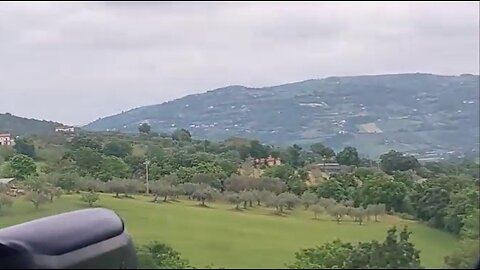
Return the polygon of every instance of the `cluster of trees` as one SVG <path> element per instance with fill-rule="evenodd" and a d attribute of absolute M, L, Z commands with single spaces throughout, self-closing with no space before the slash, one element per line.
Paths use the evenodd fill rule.
<path fill-rule="evenodd" d="M 386 238 L 383 242 L 374 241 L 368 242 L 361 242 L 355 245 L 337 240 L 322 245 L 314 248 L 302 249 L 295 254 L 295 261 L 287 266 L 291 269 L 369 269 L 373 268 L 380 269 L 418 269 L 422 268 L 420 263 L 419 252 L 409 240 L 410 234 L 406 227 L 397 235 L 397 229 L 394 227 L 388 230 Z"/>
<path fill-rule="evenodd" d="M 375 222 L 379 222 L 378 217 L 385 214 L 385 205 L 383 204 L 368 205 L 366 208 L 362 207 L 353 207 L 353 202 L 349 201 L 341 203 L 337 203 L 335 200 L 327 198 L 319 198 L 317 201 L 313 200 L 314 193 L 306 193 L 301 197 L 304 204 L 307 208 L 307 202 L 308 204 L 312 203 L 309 208 L 314 214 L 315 220 L 319 214 L 325 213 L 329 215 L 335 219 L 339 223 L 343 220 L 345 216 L 349 216 L 354 222 L 358 222 L 361 226 L 365 219 L 370 220 L 370 217 L 374 217 Z"/>

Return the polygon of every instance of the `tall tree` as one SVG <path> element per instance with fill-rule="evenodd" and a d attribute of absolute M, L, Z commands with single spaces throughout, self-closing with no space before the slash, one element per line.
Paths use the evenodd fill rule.
<path fill-rule="evenodd" d="M 29 140 L 25 138 L 19 138 L 15 140 L 15 145 L 14 143 L 13 147 L 18 154 L 22 154 L 28 156 L 35 159 L 36 155 L 34 143 Z"/>
<path fill-rule="evenodd" d="M 360 163 L 360 159 L 356 148 L 352 147 L 345 147 L 341 152 L 337 153 L 336 159 L 339 164 L 352 166 L 358 166 Z"/>
<path fill-rule="evenodd" d="M 316 144 L 312 144 L 310 148 L 311 148 L 312 152 L 321 156 L 323 160 L 323 161 L 325 165 L 326 160 L 328 160 L 335 156 L 335 154 L 334 150 L 326 146 L 321 143 L 314 143 Z"/>
<path fill-rule="evenodd" d="M 138 127 L 138 131 L 142 134 L 149 134 L 151 131 L 151 126 L 147 123 L 143 123 Z"/>
<path fill-rule="evenodd" d="M 102 156 L 95 150 L 91 148 L 87 147 L 81 147 L 71 152 L 72 158 L 79 170 L 82 175 L 91 174 L 89 175 L 94 175 L 98 172 L 97 168 L 102 161 Z"/>
<path fill-rule="evenodd" d="M 417 159 L 413 156 L 404 156 L 404 154 L 400 152 L 394 151 L 396 150 L 392 150 L 387 153 L 380 156 L 380 165 L 381 169 L 385 171 L 386 173 L 391 174 L 395 171 L 406 171 L 412 169 L 417 169 L 421 166 Z"/>
<path fill-rule="evenodd" d="M 257 140 L 254 140 L 250 142 L 250 148 L 249 146 L 250 152 L 250 156 L 254 158 L 264 158 L 268 156 L 269 152 L 269 147 L 262 144 Z"/>
<path fill-rule="evenodd" d="M 172 135 L 172 139 L 176 141 L 182 141 L 186 142 L 191 141 L 191 135 L 189 131 L 185 129 L 181 128 L 183 129 L 178 129 L 173 132 Z"/>
<path fill-rule="evenodd" d="M 129 169 L 127 164 L 121 159 L 117 157 L 111 156 L 102 158 L 101 164 L 98 164 L 98 168 L 94 174 L 97 178 L 103 181 L 108 181 L 115 177 L 122 178 L 126 178 L 128 175 Z"/>
<path fill-rule="evenodd" d="M 18 179 L 22 180 L 37 174 L 37 167 L 34 161 L 31 157 L 22 154 L 18 154 L 10 158 L 10 159 L 8 163 L 11 170 L 13 174 L 12 176 Z"/>
<path fill-rule="evenodd" d="M 295 168 L 298 168 L 304 166 L 305 162 L 302 158 L 302 149 L 299 145 L 295 144 L 287 148 L 282 158 L 282 162 L 283 161 L 291 166 Z"/>

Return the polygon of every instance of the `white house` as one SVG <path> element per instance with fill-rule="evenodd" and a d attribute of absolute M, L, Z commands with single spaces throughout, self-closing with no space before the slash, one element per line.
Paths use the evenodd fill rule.
<path fill-rule="evenodd" d="M 74 127 L 64 126 L 58 126 L 56 127 L 55 128 L 55 132 L 58 133 L 73 133 L 75 132 L 75 128 Z"/>
<path fill-rule="evenodd" d="M 0 146 L 7 145 L 11 145 L 13 144 L 13 140 L 12 137 L 10 133 L 0 133 Z"/>

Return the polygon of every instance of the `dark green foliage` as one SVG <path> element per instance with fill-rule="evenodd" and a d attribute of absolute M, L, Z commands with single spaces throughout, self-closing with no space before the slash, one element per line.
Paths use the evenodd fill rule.
<path fill-rule="evenodd" d="M 360 163 L 360 159 L 356 148 L 352 147 L 345 147 L 342 151 L 338 152 L 336 156 L 336 159 L 339 164 L 345 165 L 349 165 L 358 166 Z"/>
<path fill-rule="evenodd" d="M 151 131 L 151 126 L 147 123 L 143 123 L 138 127 L 138 131 L 142 134 L 149 134 Z"/>
<path fill-rule="evenodd" d="M 161 243 L 157 241 L 153 241 L 148 244 L 137 248 L 137 265 L 138 269 L 187 269 L 192 268 L 189 264 L 188 260 L 181 258 L 181 254 L 168 245 Z"/>
<path fill-rule="evenodd" d="M 103 181 L 108 181 L 115 177 L 120 178 L 126 178 L 129 173 L 129 167 L 124 161 L 119 158 L 110 156 L 111 157 L 104 157 L 98 165 L 95 170 L 94 175 L 99 179 Z"/>
<path fill-rule="evenodd" d="M 191 141 L 191 135 L 189 131 L 185 129 L 178 129 L 172 133 L 172 139 L 176 141 L 186 142 Z"/>
<path fill-rule="evenodd" d="M 131 154 L 132 152 L 132 145 L 127 142 L 123 141 L 111 141 L 104 145 L 102 150 L 105 155 L 107 155 L 114 156 L 119 158 L 123 158 Z"/>
<path fill-rule="evenodd" d="M 409 240 L 410 234 L 405 227 L 397 236 L 397 229 L 394 227 L 387 232 L 387 236 L 382 244 L 376 241 L 368 242 L 361 242 L 356 245 L 348 243 L 344 243 L 339 240 L 327 243 L 315 248 L 303 249 L 295 254 L 295 262 L 287 266 L 292 269 L 321 269 L 325 268 L 346 269 L 368 269 L 372 268 L 377 269 L 417 269 L 421 268 L 419 256 L 419 252 Z"/>
<path fill-rule="evenodd" d="M 15 140 L 15 144 L 13 146 L 14 150 L 19 154 L 21 154 L 34 158 L 36 157 L 35 147 L 33 143 L 27 139 L 25 138 L 19 138 Z"/>
<path fill-rule="evenodd" d="M 380 156 L 380 166 L 386 173 L 391 174 L 395 171 L 406 171 L 412 169 L 417 169 L 421 166 L 417 159 L 413 156 L 406 156 L 400 152 L 394 151 L 396 150 L 392 150 L 387 153 Z"/>
<path fill-rule="evenodd" d="M 304 180 L 293 167 L 287 164 L 271 167 L 264 170 L 264 176 L 276 178 L 280 179 L 286 184 L 288 191 L 292 192 L 300 196 L 306 189 L 305 181 Z"/>
<path fill-rule="evenodd" d="M 76 150 L 82 148 L 89 148 L 96 152 L 100 151 L 102 147 L 102 145 L 95 138 L 84 136 L 78 136 L 73 138 L 69 144 L 69 146 L 72 150 Z"/>
<path fill-rule="evenodd" d="M 28 156 L 20 154 L 17 154 L 9 159 L 9 167 L 11 168 L 13 175 L 11 175 L 17 179 L 18 179 L 22 180 L 37 174 L 36 170 L 37 170 L 36 164 L 32 158 Z"/>

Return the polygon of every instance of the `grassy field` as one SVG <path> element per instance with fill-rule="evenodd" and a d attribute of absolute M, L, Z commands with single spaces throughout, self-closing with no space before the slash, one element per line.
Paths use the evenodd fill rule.
<path fill-rule="evenodd" d="M 362 226 L 349 221 L 338 225 L 327 217 L 316 220 L 312 219 L 313 215 L 309 212 L 297 210 L 284 217 L 272 215 L 272 210 L 260 207 L 240 212 L 231 210 L 232 206 L 224 204 L 210 204 L 211 208 L 198 207 L 193 201 L 183 201 L 172 203 L 155 204 L 148 202 L 148 198 L 138 196 L 134 199 L 116 199 L 105 193 L 97 205 L 115 210 L 125 221 L 127 229 L 137 245 L 146 243 L 152 240 L 158 240 L 169 244 L 182 253 L 194 266 L 203 267 L 211 264 L 228 268 L 276 268 L 285 268 L 284 264 L 293 260 L 294 252 L 301 248 L 312 247 L 337 238 L 350 242 L 376 240 L 383 240 L 389 227 L 393 225 L 407 225 L 412 232 L 412 240 L 421 251 L 421 259 L 423 266 L 430 268 L 442 266 L 444 256 L 448 254 L 456 244 L 456 239 L 450 235 L 414 222 L 402 220 L 396 217 L 388 216 L 379 223 L 370 222 Z M 48 215 L 86 207 L 79 199 L 79 195 L 68 195 L 61 198 L 52 204 L 43 205 L 40 210 L 35 210 L 32 204 L 20 199 L 16 199 L 12 208 L 3 209 L 0 219 L 0 228 Z"/>

